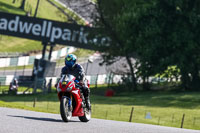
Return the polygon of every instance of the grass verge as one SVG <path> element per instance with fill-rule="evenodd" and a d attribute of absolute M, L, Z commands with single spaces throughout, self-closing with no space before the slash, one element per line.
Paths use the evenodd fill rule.
<path fill-rule="evenodd" d="M 14 70 L 15 70 L 18 71 L 16 70 L 28 69 L 32 69 L 33 67 L 33 65 L 26 65 L 24 66 L 18 66 L 4 67 L 0 67 L 0 71 Z"/>
<path fill-rule="evenodd" d="M 200 104 L 199 106 L 200 99 L 200 92 L 183 92 L 179 93 L 169 92 L 139 92 L 123 93 L 117 94 L 112 97 L 103 97 L 107 87 L 100 87 L 96 89 L 94 88 L 91 89 L 92 95 L 91 93 L 92 109 L 92 117 L 95 118 L 114 120 L 121 121 L 129 121 L 132 107 L 134 107 L 133 115 L 132 118 L 132 122 L 141 123 L 145 123 L 165 126 L 176 127 L 180 128 L 183 114 L 185 114 L 185 118 L 183 128 L 194 129 L 200 130 Z M 56 93 L 50 93 L 52 94 L 44 95 L 40 94 L 34 95 L 19 95 L 15 96 L 9 95 L 0 95 L 0 106 L 18 108 L 31 110 L 45 112 L 55 113 L 59 113 L 59 104 Z M 33 106 L 33 102 L 36 98 L 37 100 L 35 109 Z M 151 119 L 146 119 L 147 114 L 151 115 Z"/>
<path fill-rule="evenodd" d="M 37 50 L 42 50 L 42 46 L 40 41 L 36 41 L 27 39 L 25 39 L 14 37 L 4 35 L 0 35 L 0 45 L 1 47 L 0 52 L 27 52 Z M 33 16 L 34 15 L 37 2 L 36 0 L 26 0 L 25 9 L 25 11 L 19 8 L 22 0 L 17 0 L 14 4 L 13 2 L 12 4 L 13 0 L 0 0 L 0 10 L 1 12 L 5 12 L 23 15 L 27 14 L 25 13 L 27 12 L 31 12 L 31 16 Z M 62 12 L 52 5 L 46 0 L 40 0 L 40 2 L 37 17 L 40 18 L 48 19 L 53 20 L 64 22 L 68 22 L 68 17 L 63 14 Z M 57 3 L 53 0 L 50 0 L 54 3 L 60 7 L 73 18 L 80 24 L 81 24 L 85 23 L 76 15 L 67 9 L 63 7 Z"/>

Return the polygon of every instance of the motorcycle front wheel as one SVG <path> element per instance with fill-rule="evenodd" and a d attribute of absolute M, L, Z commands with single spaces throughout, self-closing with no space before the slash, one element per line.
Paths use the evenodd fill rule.
<path fill-rule="evenodd" d="M 84 110 L 84 116 L 80 116 L 79 119 L 81 122 L 88 122 L 91 118 L 91 110 L 90 110 L 86 108 Z"/>
<path fill-rule="evenodd" d="M 67 97 L 62 97 L 62 98 L 60 102 L 60 111 L 61 117 L 64 122 L 67 122 L 71 119 L 72 115 L 72 111 L 70 110 L 69 103 L 69 99 L 68 101 Z"/>

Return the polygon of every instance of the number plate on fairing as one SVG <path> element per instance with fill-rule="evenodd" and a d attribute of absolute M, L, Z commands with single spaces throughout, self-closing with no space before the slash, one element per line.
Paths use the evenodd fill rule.
<path fill-rule="evenodd" d="M 63 80 L 62 85 L 67 85 L 67 83 L 68 82 L 64 81 Z"/>

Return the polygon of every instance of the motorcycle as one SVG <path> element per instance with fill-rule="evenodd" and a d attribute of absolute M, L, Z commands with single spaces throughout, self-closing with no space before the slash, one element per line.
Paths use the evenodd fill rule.
<path fill-rule="evenodd" d="M 61 117 L 64 122 L 70 122 L 68 121 L 72 118 L 70 117 L 78 116 L 79 120 L 82 122 L 88 122 L 91 118 L 91 110 L 87 108 L 83 94 L 79 88 L 80 88 L 80 84 L 79 86 L 78 83 L 75 83 L 75 77 L 72 75 L 62 75 L 62 76 L 57 85 L 58 99 L 59 97 L 60 103 L 60 111 Z"/>
<path fill-rule="evenodd" d="M 17 94 L 18 89 L 18 85 L 11 83 L 9 87 L 9 94 Z"/>

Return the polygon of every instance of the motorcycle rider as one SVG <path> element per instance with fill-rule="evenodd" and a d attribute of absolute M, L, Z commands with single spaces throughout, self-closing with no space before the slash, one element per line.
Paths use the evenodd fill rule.
<path fill-rule="evenodd" d="M 65 58 L 65 66 L 62 68 L 61 73 L 62 74 L 70 74 L 76 77 L 76 81 L 80 82 L 79 83 L 79 85 L 81 85 L 80 89 L 82 90 L 85 100 L 86 104 L 86 107 L 89 109 L 91 109 L 90 101 L 89 97 L 90 93 L 90 90 L 87 84 L 87 79 L 85 77 L 85 73 L 83 67 L 79 64 L 76 63 L 77 59 L 77 57 L 73 54 L 68 54 Z"/>
<path fill-rule="evenodd" d="M 17 78 L 14 78 L 10 84 L 9 89 L 11 91 L 17 91 L 18 87 L 18 82 Z"/>

